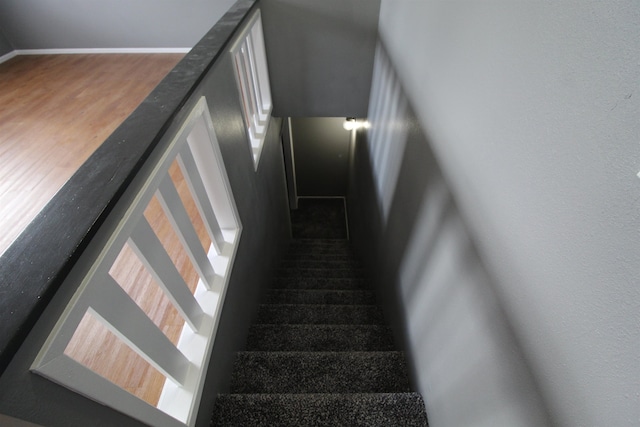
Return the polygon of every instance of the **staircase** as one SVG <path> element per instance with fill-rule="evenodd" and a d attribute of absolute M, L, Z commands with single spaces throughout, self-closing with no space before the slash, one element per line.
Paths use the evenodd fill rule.
<path fill-rule="evenodd" d="M 218 396 L 212 422 L 212 426 L 316 426 L 320 425 L 371 426 L 427 426 L 427 420 L 421 396 L 410 389 L 403 353 L 396 351 L 390 329 L 385 325 L 381 309 L 375 303 L 375 294 L 369 290 L 347 239 L 294 239 L 274 282 L 274 287 L 268 291 L 249 333 L 246 350 L 237 354 L 233 372 L 230 394 Z"/>

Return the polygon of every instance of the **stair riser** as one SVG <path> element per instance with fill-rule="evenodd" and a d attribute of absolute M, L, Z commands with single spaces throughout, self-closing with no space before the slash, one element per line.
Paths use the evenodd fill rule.
<path fill-rule="evenodd" d="M 325 324 L 329 325 L 344 324 L 360 324 L 377 325 L 384 324 L 384 320 L 381 309 L 377 306 L 345 305 L 277 305 L 264 305 L 260 306 L 256 322 L 260 324 Z"/>
<path fill-rule="evenodd" d="M 278 269 L 277 273 L 277 277 L 286 277 L 309 278 L 323 277 L 326 278 L 363 278 L 363 271 L 360 269 L 342 269 L 320 268 L 287 268 L 285 269 Z"/>
<path fill-rule="evenodd" d="M 342 253 L 352 253 L 353 251 L 350 245 L 343 241 L 339 242 L 292 242 L 288 249 L 290 253 L 314 251 L 320 253 L 329 253 L 338 251 Z"/>
<path fill-rule="evenodd" d="M 427 421 L 424 411 L 424 403 L 418 393 L 382 393 L 380 394 L 319 394 L 297 395 L 286 394 L 226 395 L 217 398 L 212 426 L 228 427 L 235 426 L 270 427 L 276 425 L 282 427 L 321 426 L 387 427 L 392 426 L 417 427 L 427 427 Z"/>
<path fill-rule="evenodd" d="M 360 263 L 354 260 L 347 259 L 341 258 L 343 259 L 310 259 L 290 260 L 286 260 L 281 263 L 281 268 L 290 269 L 302 269 L 306 268 L 315 269 L 361 269 Z"/>
<path fill-rule="evenodd" d="M 308 290 L 269 290 L 262 302 L 268 304 L 335 304 L 350 305 L 354 304 L 367 305 L 375 304 L 375 294 L 370 291 L 309 290 Z"/>
<path fill-rule="evenodd" d="M 402 353 L 396 352 L 331 353 L 263 352 L 240 352 L 236 359 L 231 387 L 231 393 L 375 393 L 406 392 L 410 391 L 406 367 Z"/>
<path fill-rule="evenodd" d="M 355 351 L 391 351 L 395 349 L 392 335 L 388 327 L 373 325 L 335 325 L 331 326 L 325 325 L 254 325 L 250 330 L 247 345 L 247 350 L 252 351 Z"/>
<path fill-rule="evenodd" d="M 302 245 L 341 245 L 346 247 L 350 247 L 350 241 L 346 239 L 342 238 L 296 238 L 291 240 L 291 246 Z"/>
<path fill-rule="evenodd" d="M 279 277 L 274 279 L 272 289 L 297 289 L 304 290 L 309 289 L 314 290 L 357 290 L 368 289 L 368 284 L 363 278 L 337 278 L 315 277 L 307 277 L 303 278 L 297 277 Z"/>
<path fill-rule="evenodd" d="M 317 253 L 295 252 L 290 252 L 284 256 L 283 261 L 313 260 L 336 261 L 351 261 L 358 262 L 358 260 L 350 251 L 343 253 Z"/>

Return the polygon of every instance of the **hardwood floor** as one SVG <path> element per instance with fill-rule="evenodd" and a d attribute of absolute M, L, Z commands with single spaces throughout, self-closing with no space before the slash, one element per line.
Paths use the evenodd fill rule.
<path fill-rule="evenodd" d="M 182 57 L 182 54 L 117 54 L 113 55 L 64 55 L 18 56 L 0 65 L 0 254 L 4 251 L 83 162 L 137 106 Z"/>
<path fill-rule="evenodd" d="M 179 54 L 154 55 L 75 55 L 18 57 L 0 65 L 0 232 L 0 252 L 4 251 L 20 232 L 81 164 L 132 111 L 183 56 Z M 87 314 L 64 353 L 153 405 L 157 403 L 165 378 L 97 321 Z M 177 343 L 184 321 L 132 251 L 125 246 L 110 273 L 123 288 L 173 343 Z M 199 278 L 156 199 L 146 208 L 145 215 L 188 285 L 193 292 Z M 173 164 L 170 173 L 205 248 L 211 244 L 178 166 Z"/>

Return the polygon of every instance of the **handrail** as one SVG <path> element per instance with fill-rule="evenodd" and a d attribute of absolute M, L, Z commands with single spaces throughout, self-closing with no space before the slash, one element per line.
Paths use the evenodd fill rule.
<path fill-rule="evenodd" d="M 256 5 L 256 0 L 238 0 L 229 10 L 159 84 L 130 116 L 118 127 L 65 184 L 0 258 L 0 375 L 4 371 L 37 320 L 87 246 L 172 123 L 178 118 L 180 111 L 208 71 L 223 53 L 239 27 Z"/>

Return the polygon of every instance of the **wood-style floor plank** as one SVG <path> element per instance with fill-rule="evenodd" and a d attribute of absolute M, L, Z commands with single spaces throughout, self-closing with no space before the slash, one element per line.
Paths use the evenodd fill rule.
<path fill-rule="evenodd" d="M 0 253 L 4 252 L 11 243 L 75 171 L 140 103 L 181 58 L 183 54 L 114 54 L 110 55 L 62 55 L 18 56 L 0 65 Z"/>
<path fill-rule="evenodd" d="M 4 251 L 20 232 L 82 163 L 135 108 L 181 58 L 181 54 L 155 55 L 74 55 L 17 57 L 0 66 L 0 252 Z M 65 352 L 110 380 L 151 404 L 157 404 L 165 378 L 119 340 L 98 322 L 86 317 Z M 173 343 L 177 343 L 184 321 L 132 252 L 125 249 L 111 274 Z M 156 200 L 145 210 L 145 215 L 188 285 L 194 292 L 198 276 Z M 181 172 L 174 163 L 170 173 L 205 248 L 211 244 Z"/>

